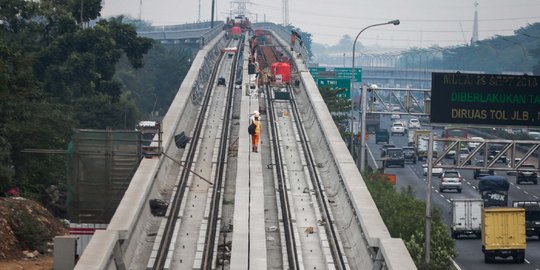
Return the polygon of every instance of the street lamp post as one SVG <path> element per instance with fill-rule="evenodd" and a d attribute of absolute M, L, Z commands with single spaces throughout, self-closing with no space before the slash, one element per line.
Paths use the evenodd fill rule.
<path fill-rule="evenodd" d="M 350 150 L 351 153 L 354 157 L 354 137 L 353 131 L 354 101 L 354 91 L 355 67 L 355 49 L 356 43 L 361 33 L 368 29 L 373 27 L 391 24 L 396 25 L 400 24 L 400 20 L 393 20 L 383 23 L 370 25 L 362 29 L 357 35 L 353 43 L 352 57 L 351 80 L 350 94 L 351 98 L 351 106 L 350 117 L 351 121 L 350 128 L 351 133 Z M 365 118 L 366 110 L 364 102 L 360 105 L 363 106 L 362 113 L 362 117 L 361 142 L 360 165 L 360 170 L 363 171 L 365 166 L 364 162 L 365 160 Z M 366 87 L 363 87 L 362 92 L 362 101 L 365 101 L 365 91 Z"/>

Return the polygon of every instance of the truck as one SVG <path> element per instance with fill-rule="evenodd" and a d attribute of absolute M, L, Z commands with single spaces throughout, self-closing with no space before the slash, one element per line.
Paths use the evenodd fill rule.
<path fill-rule="evenodd" d="M 540 201 L 513 201 L 511 206 L 515 207 L 524 208 L 525 210 L 525 217 L 526 235 L 530 237 L 531 236 L 538 236 L 540 241 Z"/>
<path fill-rule="evenodd" d="M 496 175 L 489 175 L 481 178 L 478 185 L 478 189 L 481 196 L 484 202 L 484 207 L 493 207 L 491 206 L 508 207 L 508 192 L 510 184 L 506 178 L 502 176 Z"/>
<path fill-rule="evenodd" d="M 511 256 L 515 263 L 524 263 L 525 259 L 526 242 L 525 221 L 525 209 L 521 208 L 505 207 L 494 207 L 490 208 L 484 208 L 482 212 L 482 226 L 481 230 L 482 244 L 482 251 L 484 254 L 484 259 L 485 263 L 493 263 L 496 257 L 507 258 Z"/>
<path fill-rule="evenodd" d="M 478 238 L 481 238 L 482 215 L 483 201 L 482 199 L 452 199 L 452 215 L 451 234 L 452 238 L 457 239 L 461 235 L 474 235 Z"/>
<path fill-rule="evenodd" d="M 366 131 L 369 133 L 374 133 L 378 130 L 380 129 L 380 114 L 376 113 L 367 113 L 366 116 Z"/>
<path fill-rule="evenodd" d="M 429 137 L 429 135 L 431 131 L 427 130 L 416 130 L 415 129 L 413 138 L 414 144 L 414 146 L 416 150 L 418 160 L 421 161 L 425 159 L 427 159 L 428 155 Z"/>

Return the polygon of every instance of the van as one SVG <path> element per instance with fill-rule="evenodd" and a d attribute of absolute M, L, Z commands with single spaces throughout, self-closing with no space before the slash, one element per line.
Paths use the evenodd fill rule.
<path fill-rule="evenodd" d="M 452 238 L 457 239 L 461 235 L 473 235 L 477 237 L 477 238 L 481 238 L 481 228 L 482 222 L 481 217 L 482 213 L 483 201 L 482 199 L 452 199 L 452 217 L 451 234 Z"/>
<path fill-rule="evenodd" d="M 378 131 L 377 129 L 375 136 L 376 144 L 378 144 L 380 142 L 385 142 L 387 145 L 389 142 L 389 134 L 388 130 L 384 129 L 379 129 Z"/>

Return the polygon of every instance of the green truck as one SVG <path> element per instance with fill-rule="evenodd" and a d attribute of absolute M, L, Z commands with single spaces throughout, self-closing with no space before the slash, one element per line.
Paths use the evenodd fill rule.
<path fill-rule="evenodd" d="M 523 208 L 493 207 L 483 208 L 482 215 L 482 250 L 484 254 L 485 263 L 493 263 L 497 257 L 505 258 L 512 257 L 515 263 L 524 263 L 525 259 L 526 241 L 525 209 Z"/>

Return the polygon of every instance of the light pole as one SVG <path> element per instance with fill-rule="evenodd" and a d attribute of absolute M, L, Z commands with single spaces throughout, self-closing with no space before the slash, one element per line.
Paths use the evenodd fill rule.
<path fill-rule="evenodd" d="M 400 24 L 400 20 L 393 20 L 383 23 L 370 25 L 362 29 L 357 35 L 353 43 L 352 57 L 351 80 L 350 92 L 351 100 L 351 106 L 350 117 L 351 121 L 350 128 L 351 132 L 350 151 L 354 158 L 354 138 L 353 134 L 354 98 L 354 91 L 355 67 L 355 49 L 356 43 L 361 33 L 368 29 L 373 27 L 391 24 L 396 25 Z M 365 166 L 364 164 L 365 156 L 365 115 L 366 111 L 365 106 L 365 92 L 366 87 L 363 87 L 362 92 L 362 102 L 361 106 L 363 107 L 362 114 L 361 142 L 360 165 L 360 171 L 363 171 Z"/>

